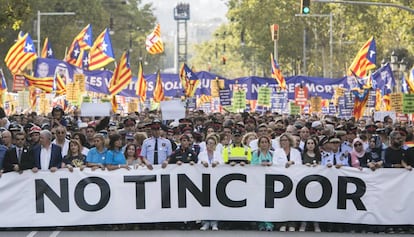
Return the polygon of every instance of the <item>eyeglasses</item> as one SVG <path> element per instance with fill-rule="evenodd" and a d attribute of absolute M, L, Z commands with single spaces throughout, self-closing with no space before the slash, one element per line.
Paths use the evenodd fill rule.
<path fill-rule="evenodd" d="M 56 134 L 65 134 L 65 132 L 63 131 L 56 131 Z"/>
<path fill-rule="evenodd" d="M 363 145 L 361 143 L 357 143 L 353 145 L 356 147 L 361 146 Z"/>

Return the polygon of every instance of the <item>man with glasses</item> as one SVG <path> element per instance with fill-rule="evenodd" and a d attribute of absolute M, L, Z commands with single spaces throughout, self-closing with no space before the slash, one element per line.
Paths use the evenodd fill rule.
<path fill-rule="evenodd" d="M 67 132 L 66 127 L 62 126 L 58 126 L 55 130 L 55 138 L 52 143 L 57 145 L 61 147 L 61 149 L 62 157 L 66 156 L 68 152 L 69 146 L 69 141 L 70 140 L 66 139 Z"/>
<path fill-rule="evenodd" d="M 26 137 L 24 132 L 18 132 L 15 136 L 15 146 L 7 150 L 3 164 L 4 172 L 10 172 L 15 171 L 20 173 L 24 170 L 31 169 L 34 167 L 34 159 L 29 154 L 29 149 L 26 145 Z"/>

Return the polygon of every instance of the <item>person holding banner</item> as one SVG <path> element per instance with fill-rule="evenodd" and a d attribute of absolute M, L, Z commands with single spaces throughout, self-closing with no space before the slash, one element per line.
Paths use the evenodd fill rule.
<path fill-rule="evenodd" d="M 52 133 L 48 130 L 42 130 L 40 133 L 40 138 L 39 145 L 32 148 L 30 156 L 34 157 L 35 164 L 32 170 L 35 174 L 38 170 L 55 172 L 61 167 L 62 159 L 61 147 L 51 142 L 52 138 Z"/>
<path fill-rule="evenodd" d="M 34 168 L 33 167 L 34 163 L 33 156 L 32 158 L 29 154 L 29 149 L 25 144 L 25 133 L 23 132 L 17 132 L 15 138 L 15 146 L 11 148 L 6 151 L 5 156 L 3 163 L 3 166 L 4 172 L 9 172 L 16 171 L 22 173 L 24 169 L 25 170 Z"/>
<path fill-rule="evenodd" d="M 109 148 L 106 154 L 106 165 L 108 170 L 114 170 L 123 168 L 128 170 L 131 168 L 127 165 L 126 160 L 124 154 L 122 151 L 122 139 L 121 135 L 117 134 L 114 134 L 109 137 L 110 139 L 109 144 Z"/>
<path fill-rule="evenodd" d="M 196 152 L 190 147 L 190 139 L 188 135 L 184 134 L 180 137 L 180 144 L 179 148 L 174 151 L 162 164 L 163 169 L 164 168 L 169 164 L 175 164 L 180 165 L 184 163 L 188 163 L 191 165 L 197 164 L 198 160 L 198 156 Z"/>
<path fill-rule="evenodd" d="M 384 166 L 386 168 L 404 168 L 411 171 L 412 167 L 406 163 L 407 155 L 407 151 L 402 148 L 404 142 L 401 135 L 400 131 L 392 131 L 389 136 L 390 141 L 390 145 L 389 147 L 385 149 L 385 153 L 384 157 L 385 161 Z"/>
<path fill-rule="evenodd" d="M 162 164 L 163 162 L 167 160 L 168 156 L 170 156 L 172 152 L 171 142 L 167 139 L 160 137 L 160 133 L 161 121 L 155 118 L 151 125 L 151 131 L 152 137 L 145 139 L 142 146 L 141 155 L 143 159 L 144 164 L 146 165 L 148 169 L 152 170 L 154 165 Z"/>
<path fill-rule="evenodd" d="M 103 135 L 97 132 L 94 136 L 94 141 L 95 147 L 91 148 L 88 153 L 86 160 L 87 164 L 87 167 L 90 167 L 93 171 L 97 169 L 97 168 L 101 168 L 103 170 L 105 169 L 106 161 L 106 156 L 107 150 L 105 146 L 105 139 Z"/>
<path fill-rule="evenodd" d="M 85 167 L 86 161 L 86 157 L 81 151 L 81 147 L 82 147 L 79 141 L 74 139 L 72 139 L 69 143 L 69 147 L 68 154 L 63 158 L 62 163 L 62 168 L 68 168 L 69 172 L 73 172 L 73 168 L 80 168 L 81 172 Z"/>
<path fill-rule="evenodd" d="M 259 148 L 256 150 L 252 152 L 252 156 L 251 165 L 271 166 L 272 165 L 275 158 L 274 152 L 270 150 L 271 146 L 271 139 L 267 136 L 262 136 L 258 138 L 258 144 Z M 259 230 L 262 231 L 273 231 L 274 225 L 272 222 L 260 222 L 258 225 Z"/>

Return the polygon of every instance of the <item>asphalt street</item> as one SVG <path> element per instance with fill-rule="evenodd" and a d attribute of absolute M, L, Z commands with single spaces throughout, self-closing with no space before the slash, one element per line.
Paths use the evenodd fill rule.
<path fill-rule="evenodd" d="M 157 230 L 117 231 L 67 231 L 63 230 L 37 231 L 24 230 L 18 231 L 6 231 L 0 231 L 0 236 L 11 237 L 77 237 L 81 236 L 94 237 L 104 237 L 121 236 L 130 237 L 144 236 L 146 237 L 150 236 L 159 237 L 174 237 L 197 236 L 212 236 L 219 237 L 236 236 L 240 237 L 261 236 L 275 236 L 282 237 L 286 236 L 291 237 L 299 236 L 304 237 L 329 236 L 338 237 L 347 236 L 345 237 L 354 236 L 375 237 L 389 235 L 395 237 L 402 236 L 406 236 L 409 234 L 401 234 L 367 233 L 342 233 L 324 232 L 320 233 L 310 232 L 265 232 L 249 230 L 250 231 L 242 230 L 232 230 L 208 231 L 192 230 L 188 231 L 172 230 L 163 231 Z"/>

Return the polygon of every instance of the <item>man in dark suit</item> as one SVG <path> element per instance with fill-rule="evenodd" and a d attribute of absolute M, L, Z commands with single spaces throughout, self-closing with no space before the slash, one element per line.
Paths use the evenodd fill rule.
<path fill-rule="evenodd" d="M 4 172 L 8 172 L 15 171 L 22 172 L 23 170 L 32 169 L 34 166 L 34 161 L 33 157 L 29 155 L 29 150 L 25 143 L 26 140 L 24 132 L 17 132 L 15 135 L 15 146 L 11 148 L 9 148 L 6 152 L 4 162 L 3 164 Z"/>
<path fill-rule="evenodd" d="M 45 171 L 49 170 L 52 172 L 54 172 L 61 167 L 62 163 L 62 159 L 61 150 L 60 146 L 51 143 L 52 137 L 52 133 L 48 130 L 42 130 L 40 133 L 40 137 L 39 144 L 32 148 L 31 155 L 34 159 L 34 168 L 32 168 L 32 172 L 36 172 L 40 169 Z"/>

